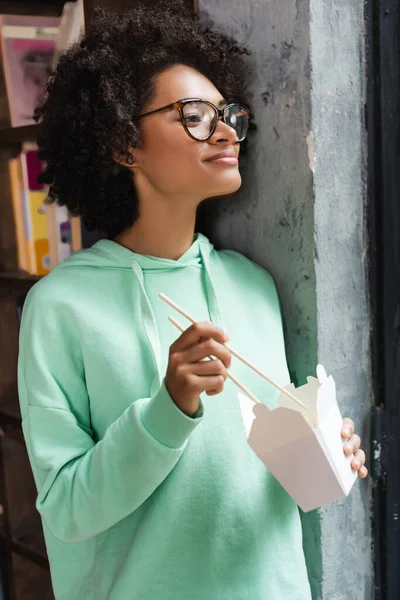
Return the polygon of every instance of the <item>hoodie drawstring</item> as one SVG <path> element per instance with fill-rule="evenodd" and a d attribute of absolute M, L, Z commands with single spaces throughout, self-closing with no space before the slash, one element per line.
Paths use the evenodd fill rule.
<path fill-rule="evenodd" d="M 142 267 L 134 258 L 131 262 L 132 269 L 136 276 L 140 287 L 140 297 L 142 316 L 144 329 L 153 355 L 156 372 L 151 385 L 150 394 L 151 398 L 158 391 L 162 383 L 161 366 L 161 344 L 157 325 L 154 313 L 144 286 L 144 279 Z M 209 254 L 204 251 L 201 243 L 199 244 L 201 256 L 205 271 L 206 295 L 209 312 L 211 321 L 223 329 L 224 325 L 220 307 L 210 271 Z M 190 306 L 187 311 L 190 312 Z"/>
<path fill-rule="evenodd" d="M 206 275 L 206 294 L 207 300 L 211 321 L 215 324 L 224 329 L 224 324 L 219 302 L 218 299 L 214 284 L 213 283 L 210 270 L 210 255 L 204 252 L 203 248 L 200 242 L 200 251 Z"/>
<path fill-rule="evenodd" d="M 161 369 L 161 346 L 157 324 L 149 299 L 144 286 L 144 278 L 142 269 L 136 260 L 132 260 L 132 268 L 137 278 L 140 288 L 140 296 L 142 316 L 144 329 L 150 345 L 154 360 L 156 369 L 156 372 L 151 385 L 150 394 L 151 398 L 156 393 L 161 386 L 162 382 Z"/>

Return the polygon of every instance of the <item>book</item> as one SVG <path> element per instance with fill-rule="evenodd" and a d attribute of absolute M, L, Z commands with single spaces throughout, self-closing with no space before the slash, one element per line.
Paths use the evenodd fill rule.
<path fill-rule="evenodd" d="M 80 39 L 84 31 L 84 9 L 83 0 L 77 0 L 74 2 L 66 2 L 63 7 L 63 11 L 61 16 L 59 25 L 55 40 L 55 49 L 53 57 L 53 67 L 54 69 L 60 57 L 69 47 L 73 43 Z"/>
<path fill-rule="evenodd" d="M 52 202 L 53 203 L 46 203 L 46 213 L 48 225 L 48 236 L 49 242 L 50 264 L 52 269 L 54 267 L 68 258 L 72 251 L 72 239 L 71 224 L 69 218 L 69 213 L 67 208 L 56 203 Z"/>
<path fill-rule="evenodd" d="M 33 114 L 42 97 L 49 76 L 50 76 L 55 48 L 55 39 L 60 21 L 59 17 L 37 17 L 21 15 L 0 15 L 0 37 L 1 55 L 5 79 L 11 124 L 14 127 L 29 125 L 34 123 Z"/>
<path fill-rule="evenodd" d="M 27 249 L 26 245 L 24 213 L 23 199 L 24 187 L 21 161 L 19 157 L 9 160 L 9 169 L 11 193 L 13 211 L 13 215 L 15 227 L 17 247 L 18 268 L 23 271 L 29 271 Z"/>
<path fill-rule="evenodd" d="M 48 234 L 48 224 L 46 214 L 45 204 L 47 197 L 47 191 L 42 184 L 38 184 L 37 180 L 38 170 L 38 150 L 35 145 L 25 143 L 22 147 L 20 158 L 22 170 L 23 182 L 23 209 L 25 228 L 25 242 L 27 251 L 28 263 L 28 272 L 33 275 L 44 275 L 49 272 L 51 265 Z"/>
<path fill-rule="evenodd" d="M 78 216 L 74 216 L 70 215 L 71 234 L 72 240 L 72 251 L 75 252 L 79 251 L 82 247 L 82 239 L 81 222 L 81 218 Z"/>
<path fill-rule="evenodd" d="M 82 247 L 80 219 L 72 218 L 67 208 L 55 202 L 49 202 L 48 195 L 48 186 L 38 183 L 38 177 L 43 170 L 44 164 L 39 157 L 39 151 L 36 144 L 30 143 L 25 143 L 19 156 L 9 161 L 9 168 L 16 238 L 19 269 L 34 275 L 44 275 L 52 268 L 69 257 L 74 250 L 78 250 Z M 73 221 L 75 230 L 74 247 L 72 237 Z"/>

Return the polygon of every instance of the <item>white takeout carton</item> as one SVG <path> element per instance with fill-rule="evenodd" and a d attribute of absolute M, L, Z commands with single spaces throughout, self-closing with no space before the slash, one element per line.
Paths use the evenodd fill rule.
<path fill-rule="evenodd" d="M 341 436 L 343 424 L 336 398 L 336 387 L 332 376 L 327 377 L 325 370 L 321 365 L 317 365 L 317 378 L 308 377 L 308 383 L 298 388 L 291 384 L 284 387 L 307 406 L 308 410 L 303 409 L 287 396 L 281 393 L 278 399 L 278 407 L 270 411 L 264 403 L 255 404 L 241 393 L 238 394 L 243 420 L 249 445 L 283 487 L 304 512 L 309 511 L 338 500 L 348 495 L 357 477 L 350 464 L 354 456 L 345 456 L 343 449 L 344 442 Z"/>

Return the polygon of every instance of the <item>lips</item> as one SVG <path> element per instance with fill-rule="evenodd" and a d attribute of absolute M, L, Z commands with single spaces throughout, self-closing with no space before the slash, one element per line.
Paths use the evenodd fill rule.
<path fill-rule="evenodd" d="M 226 151 L 219 153 L 205 160 L 205 162 L 209 162 L 220 159 L 237 159 L 237 155 L 236 152 L 229 151 Z"/>

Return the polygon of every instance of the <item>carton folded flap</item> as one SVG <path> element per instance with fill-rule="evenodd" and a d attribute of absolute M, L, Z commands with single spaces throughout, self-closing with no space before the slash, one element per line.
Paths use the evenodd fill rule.
<path fill-rule="evenodd" d="M 304 438 L 314 438 L 313 431 L 300 413 L 286 408 L 277 408 L 271 411 L 263 404 L 256 404 L 253 409 L 256 418 L 251 429 L 250 436 L 254 439 L 255 435 L 263 445 L 268 453 Z"/>
<path fill-rule="evenodd" d="M 247 439 L 251 435 L 260 437 L 260 442 L 264 445 L 266 450 L 270 452 L 283 446 L 294 443 L 299 439 L 306 437 L 314 437 L 312 429 L 300 413 L 300 412 L 285 408 L 276 408 L 270 411 L 264 403 L 255 404 L 245 396 L 239 392 L 238 396 Z"/>
<path fill-rule="evenodd" d="M 309 375 L 306 384 L 297 388 L 292 384 L 283 387 L 299 399 L 308 409 L 304 409 L 293 401 L 287 396 L 285 394 L 281 393 L 278 399 L 278 405 L 301 413 L 310 425 L 311 427 L 315 427 L 317 424 L 317 396 L 319 385 L 319 380 Z"/>

